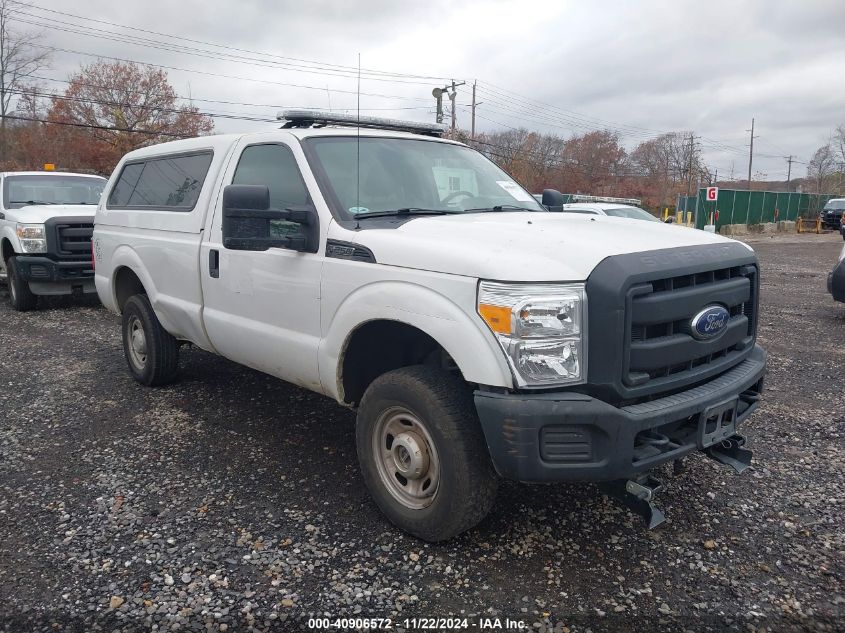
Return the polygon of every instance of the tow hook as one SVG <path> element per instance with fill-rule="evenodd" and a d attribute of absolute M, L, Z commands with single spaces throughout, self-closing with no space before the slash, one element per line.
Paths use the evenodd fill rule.
<path fill-rule="evenodd" d="M 734 469 L 737 474 L 740 474 L 746 470 L 750 464 L 753 454 L 751 450 L 744 448 L 746 441 L 746 437 L 736 434 L 704 450 L 707 456 L 722 464 L 726 465 Z"/>
<path fill-rule="evenodd" d="M 665 515 L 661 510 L 654 506 L 652 502 L 655 494 L 664 488 L 662 484 L 655 476 L 646 473 L 634 480 L 619 479 L 601 484 L 602 489 L 610 496 L 618 500 L 633 513 L 639 515 L 645 520 L 648 529 L 652 529 L 665 521 Z"/>

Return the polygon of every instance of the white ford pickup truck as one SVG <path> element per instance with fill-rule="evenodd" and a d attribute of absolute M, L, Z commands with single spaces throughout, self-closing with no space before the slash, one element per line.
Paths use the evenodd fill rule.
<path fill-rule="evenodd" d="M 753 250 L 741 243 L 703 232 L 622 218 L 552 213 L 484 156 L 460 143 L 439 138 L 440 127 L 296 111 L 282 114 L 283 129 L 260 133 L 200 137 L 141 149 L 125 156 L 112 175 L 98 209 L 93 240 L 98 294 L 106 307 L 122 316 L 123 345 L 130 372 L 144 385 L 159 385 L 176 378 L 180 345 L 185 342 L 330 397 L 357 410 L 357 449 L 364 480 L 376 504 L 392 522 L 423 540 L 444 540 L 472 527 L 491 510 L 499 477 L 529 482 L 596 481 L 655 526 L 663 517 L 651 500 L 659 484 L 652 469 L 698 450 L 741 473 L 752 457 L 737 429 L 757 407 L 763 384 L 765 353 L 756 343 L 759 270 Z"/>
<path fill-rule="evenodd" d="M 0 194 L 2 198 L 0 209 L 0 269 L 7 277 L 10 303 L 14 309 L 21 311 L 33 309 L 37 304 L 37 296 L 95 292 L 91 253 L 91 240 L 96 206 L 107 180 L 99 176 L 51 171 L 38 172 L 0 172 Z"/>

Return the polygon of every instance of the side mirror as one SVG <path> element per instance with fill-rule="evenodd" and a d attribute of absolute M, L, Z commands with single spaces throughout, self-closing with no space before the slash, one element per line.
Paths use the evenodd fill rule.
<path fill-rule="evenodd" d="M 663 220 L 664 223 L 668 223 L 670 224 L 675 222 L 676 218 L 673 216 L 669 216 Z"/>
<path fill-rule="evenodd" d="M 565 196 L 557 190 L 551 189 L 545 189 L 542 194 L 542 199 L 541 203 L 551 211 L 562 211 L 563 206 L 567 200 Z"/>
<path fill-rule="evenodd" d="M 319 233 L 318 217 L 313 205 L 292 206 L 281 210 L 270 209 L 270 198 L 269 187 L 262 185 L 227 185 L 223 192 L 223 210 L 222 225 L 223 247 L 232 250 L 264 251 L 274 247 L 314 253 L 318 251 Z"/>

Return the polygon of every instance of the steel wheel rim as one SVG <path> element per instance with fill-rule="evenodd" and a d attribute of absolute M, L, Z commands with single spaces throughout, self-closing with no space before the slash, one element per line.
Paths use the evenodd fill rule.
<path fill-rule="evenodd" d="M 130 319 L 127 325 L 127 349 L 131 360 L 133 364 L 137 369 L 142 370 L 145 368 L 147 358 L 146 341 L 146 336 L 143 325 L 138 317 L 133 315 Z"/>
<path fill-rule="evenodd" d="M 377 421 L 372 438 L 372 448 L 379 478 L 392 497 L 407 508 L 418 510 L 432 505 L 439 488 L 440 472 L 440 461 L 434 442 L 427 428 L 417 416 L 403 407 L 392 407 L 382 413 Z"/>

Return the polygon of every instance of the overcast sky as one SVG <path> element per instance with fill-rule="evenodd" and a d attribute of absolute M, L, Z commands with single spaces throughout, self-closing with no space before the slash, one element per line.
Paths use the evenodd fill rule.
<path fill-rule="evenodd" d="M 279 106 L 346 109 L 356 108 L 358 53 L 362 64 L 361 113 L 429 121 L 434 119 L 432 89 L 452 79 L 468 82 L 458 89 L 458 125 L 469 128 L 470 83 L 478 80 L 478 129 L 490 130 L 520 127 L 568 136 L 597 128 L 617 129 L 627 149 L 661 132 L 694 130 L 699 136 L 706 163 L 725 177 L 743 178 L 748 168 L 747 148 L 751 118 L 756 117 L 754 170 L 771 179 L 785 179 L 789 153 L 805 164 L 838 124 L 845 124 L 845 0 L 647 1 L 465 2 L 380 0 L 361 1 L 299 0 L 145 0 L 141 2 L 42 0 L 16 3 L 16 29 L 40 31 L 44 45 L 55 47 L 52 66 L 40 76 L 60 80 L 99 55 L 165 65 L 178 94 L 193 96 L 202 111 L 273 119 Z M 276 124 L 216 118 L 217 132 L 272 129 Z M 807 165 L 795 164 L 792 176 L 804 176 Z M 93 19 L 160 33 L 123 29 Z M 44 86 L 60 91 L 61 82 L 41 81 Z M 131 42 L 131 36 L 147 39 L 146 44 Z"/>

